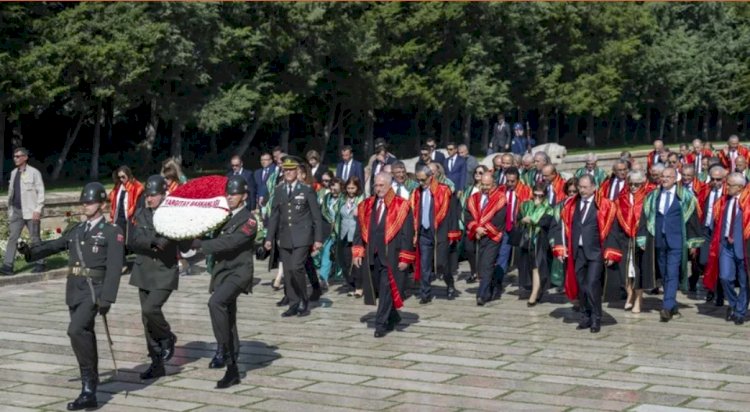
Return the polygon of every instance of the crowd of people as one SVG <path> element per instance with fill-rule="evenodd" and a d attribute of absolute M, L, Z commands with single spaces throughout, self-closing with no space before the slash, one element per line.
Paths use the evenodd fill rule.
<path fill-rule="evenodd" d="M 115 299 L 126 252 L 137 255 L 130 283 L 139 289 L 148 353 L 153 362 L 140 378 L 153 379 L 166 375 L 164 363 L 173 356 L 177 339 L 160 310 L 178 284 L 182 259 L 197 252 L 208 256 L 211 283 L 208 307 L 218 348 L 208 367 L 227 369 L 217 388 L 238 384 L 237 296 L 252 291 L 254 259 L 266 259 L 275 276 L 271 286 L 285 295 L 276 305 L 287 306 L 281 317 L 308 316 L 312 305 L 335 282 L 340 282 L 348 296 L 376 306 L 374 337 L 384 337 L 402 321 L 399 311 L 411 294 L 420 306 L 431 304 L 436 297 L 452 300 L 461 293 L 456 282 L 477 283 L 475 301 L 479 307 L 502 298 L 511 268 L 518 269 L 517 287 L 530 308 L 542 303 L 549 292 L 563 292 L 580 314 L 579 330 L 601 331 L 603 301 L 621 301 L 626 312 L 641 313 L 644 293 L 663 297 L 658 319 L 666 323 L 679 316 L 678 289 L 696 299 L 701 276 L 706 300 L 722 307 L 727 301 L 726 320 L 742 326 L 748 309 L 747 257 L 750 250 L 750 204 L 747 167 L 750 151 L 731 135 L 725 147 L 717 150 L 697 139 L 673 153 L 657 140 L 644 165 L 623 151 L 609 172 L 599 168 L 594 153 L 566 180 L 545 152 L 507 151 L 515 142 L 493 141 L 491 168 L 481 165 L 464 144 L 447 143 L 444 154 L 430 138 L 422 148 L 413 171 L 391 153 L 385 139 L 376 139 L 374 153 L 366 163 L 355 160 L 353 147 L 343 146 L 335 169 L 324 164 L 319 152 L 310 149 L 303 158 L 285 154 L 279 146 L 260 156 L 260 169 L 247 170 L 239 156 L 232 156 L 225 190 L 231 217 L 211 237 L 176 241 L 155 232 L 152 216 L 166 196 L 186 180 L 177 162 L 165 161 L 161 174 L 149 177 L 144 187 L 125 165 L 113 172 L 114 186 L 108 195 L 101 183 L 88 183 L 80 196 L 86 220 L 52 241 L 17 245 L 27 261 L 38 261 L 55 252 L 69 250 L 69 273 L 66 300 L 72 317 L 68 332 L 81 368 L 83 391 L 68 407 L 71 411 L 96 406 L 97 365 L 94 317 L 106 314 Z M 26 149 L 16 149 L 18 168 L 12 173 L 9 200 L 18 230 L 30 220 L 38 222 L 37 207 L 44 195 L 32 197 L 23 189 L 39 183 L 33 170 L 25 164 Z M 471 271 L 459 277 L 459 262 L 467 259 Z M 102 213 L 109 202 L 109 224 Z M 444 293 L 434 285 L 439 281 L 445 285 Z M 502 138 L 502 124 L 495 133 Z"/>

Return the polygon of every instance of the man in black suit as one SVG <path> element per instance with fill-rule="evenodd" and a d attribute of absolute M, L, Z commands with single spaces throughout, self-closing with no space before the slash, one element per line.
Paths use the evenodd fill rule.
<path fill-rule="evenodd" d="M 370 167 L 370 176 L 369 181 L 370 189 L 370 193 L 373 193 L 374 181 L 376 175 L 383 171 L 386 165 L 391 165 L 398 160 L 395 156 L 388 152 L 388 148 L 384 139 L 378 137 L 375 144 L 375 152 Z"/>
<path fill-rule="evenodd" d="M 317 150 L 309 150 L 306 154 L 306 159 L 310 167 L 310 172 L 314 179 L 318 183 L 322 183 L 322 177 L 324 172 L 328 169 L 326 165 L 321 164 L 321 157 Z"/>
<path fill-rule="evenodd" d="M 246 203 L 248 210 L 254 210 L 256 202 L 255 189 L 255 183 L 252 170 L 244 169 L 243 161 L 239 155 L 233 155 L 230 161 L 230 165 L 231 169 L 227 175 L 229 177 L 236 175 L 243 177 L 247 183 L 248 189 L 248 199 Z"/>
<path fill-rule="evenodd" d="M 438 163 L 445 168 L 445 155 L 437 150 L 437 141 L 433 138 L 428 138 L 425 145 L 429 148 L 430 152 L 430 159 L 434 162 Z"/>
<path fill-rule="evenodd" d="M 359 178 L 360 182 L 365 183 L 364 172 L 363 165 L 358 161 L 353 159 L 353 152 L 352 147 L 347 145 L 342 148 L 341 153 L 341 162 L 338 163 L 336 173 L 336 177 L 340 178 L 342 181 L 346 182 L 350 177 L 355 176 Z"/>
<path fill-rule="evenodd" d="M 448 152 L 448 156 L 445 161 L 445 176 L 454 183 L 455 192 L 460 194 L 464 189 L 466 185 L 466 159 L 458 154 L 458 146 L 453 142 L 449 142 L 446 147 Z"/>
<path fill-rule="evenodd" d="M 254 172 L 254 185 L 256 189 L 256 204 L 259 208 L 265 204 L 265 202 L 268 198 L 268 181 L 274 174 L 276 170 L 276 166 L 270 153 L 264 152 L 260 158 L 261 168 L 260 168 Z"/>
<path fill-rule="evenodd" d="M 282 314 L 283 317 L 297 316 L 305 316 L 309 314 L 305 263 L 309 256 L 311 245 L 314 252 L 322 248 L 322 216 L 315 192 L 311 187 L 297 181 L 297 171 L 302 161 L 296 157 L 286 156 L 282 164 L 284 175 L 284 180 L 276 189 L 272 204 L 265 246 L 266 250 L 271 250 L 274 242 L 278 242 L 279 255 L 283 265 L 284 274 L 285 292 L 289 302 L 289 309 Z"/>
<path fill-rule="evenodd" d="M 568 265 L 565 278 L 566 293 L 569 299 L 579 299 L 582 307 L 582 318 L 577 328 L 581 330 L 590 328 L 591 333 L 598 333 L 601 327 L 602 309 L 602 275 L 605 267 L 620 261 L 622 254 L 617 248 L 614 237 L 608 234 L 615 217 L 616 211 L 615 205 L 603 196 L 595 196 L 596 188 L 593 177 L 587 174 L 580 177 L 578 183 L 579 195 L 566 200 L 561 209 L 560 216 L 551 229 L 555 245 L 554 255 L 563 262 L 565 258 L 573 260 L 572 265 Z"/>
<path fill-rule="evenodd" d="M 420 150 L 419 158 L 415 166 L 415 172 L 422 167 L 427 167 L 432 161 L 430 155 L 431 149 L 425 144 Z"/>
<path fill-rule="evenodd" d="M 497 122 L 493 127 L 493 134 L 487 150 L 488 155 L 501 152 L 510 152 L 510 146 L 512 138 L 511 135 L 510 125 L 505 122 L 504 114 L 498 114 L 497 118 Z"/>
<path fill-rule="evenodd" d="M 237 362 L 240 343 L 237 328 L 237 298 L 242 293 L 246 294 L 252 291 L 254 266 L 253 267 L 254 244 L 258 225 L 255 217 L 245 206 L 248 196 L 247 183 L 238 176 L 231 176 L 226 185 L 226 197 L 231 213 L 230 219 L 223 225 L 215 238 L 204 240 L 194 240 L 191 245 L 193 249 L 200 249 L 207 255 L 212 255 L 214 261 L 209 288 L 211 295 L 208 305 L 213 331 L 222 357 L 212 359 L 209 367 L 216 368 L 226 365 L 225 376 L 217 382 L 217 389 L 227 388 L 240 383 L 240 378 Z"/>

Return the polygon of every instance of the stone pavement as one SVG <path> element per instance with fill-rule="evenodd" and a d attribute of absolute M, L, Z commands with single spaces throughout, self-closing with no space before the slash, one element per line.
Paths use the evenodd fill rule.
<path fill-rule="evenodd" d="M 444 300 L 444 288 L 438 287 L 438 299 L 423 307 L 413 298 L 406 300 L 403 326 L 383 339 L 374 339 L 372 326 L 359 319 L 373 310 L 361 301 L 337 292 L 333 286 L 308 317 L 281 320 L 282 310 L 273 305 L 282 295 L 269 287 L 270 274 L 263 272 L 253 295 L 240 297 L 238 326 L 242 342 L 240 365 L 245 374 L 242 384 L 223 391 L 212 389 L 224 372 L 207 369 L 214 342 L 206 305 L 208 275 L 186 276 L 164 309 L 179 339 L 177 353 L 168 366 L 169 376 L 153 382 L 140 382 L 137 376 L 147 365 L 136 290 L 123 278 L 118 299 L 109 316 L 120 373 L 112 376 L 112 363 L 100 319 L 97 323 L 102 381 L 99 398 L 103 411 L 167 410 L 172 411 L 232 411 L 237 410 L 306 411 L 380 410 L 401 411 L 502 411 L 517 410 L 540 411 L 631 410 L 641 411 L 747 410 L 750 399 L 750 326 L 739 327 L 722 320 L 723 310 L 680 295 L 683 317 L 666 324 L 659 324 L 656 298 L 647 298 L 647 313 L 633 314 L 609 307 L 601 334 L 575 330 L 577 316 L 559 294 L 529 310 L 511 286 L 502 300 L 477 308 L 473 297 L 474 285 L 458 284 L 463 296 L 452 302 Z M 69 316 L 63 302 L 64 279 L 0 287 L 0 406 L 1 411 L 32 410 L 60 410 L 79 393 L 78 369 L 65 332 Z"/>

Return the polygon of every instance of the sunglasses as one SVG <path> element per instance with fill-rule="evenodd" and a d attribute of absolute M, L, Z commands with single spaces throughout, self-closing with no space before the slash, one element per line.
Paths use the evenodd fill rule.
<path fill-rule="evenodd" d="M 476 171 L 475 174 L 483 175 L 485 173 L 481 171 Z"/>
<path fill-rule="evenodd" d="M 120 179 L 123 180 L 127 179 L 127 176 L 123 175 L 118 175 L 119 180 Z"/>

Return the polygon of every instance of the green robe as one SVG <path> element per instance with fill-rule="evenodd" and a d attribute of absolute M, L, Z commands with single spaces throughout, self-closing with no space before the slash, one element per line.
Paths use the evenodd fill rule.
<path fill-rule="evenodd" d="M 594 169 L 593 177 L 596 185 L 599 186 L 607 179 L 607 173 L 603 170 L 598 167 Z M 574 175 L 576 178 L 580 178 L 582 175 L 587 174 L 587 168 L 583 167 L 577 170 Z"/>

